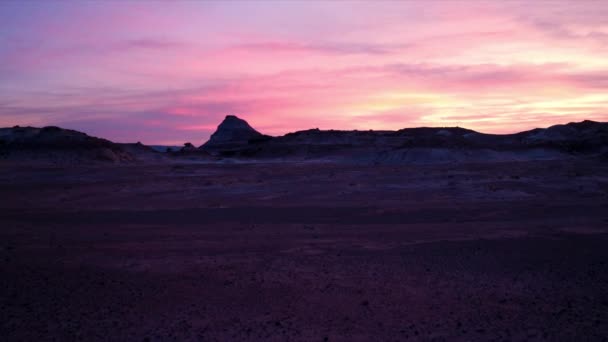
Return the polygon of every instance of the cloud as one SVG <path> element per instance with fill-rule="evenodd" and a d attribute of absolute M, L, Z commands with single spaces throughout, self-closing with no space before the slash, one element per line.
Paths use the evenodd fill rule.
<path fill-rule="evenodd" d="M 0 123 L 4 125 L 25 124 L 64 124 L 119 141 L 136 139 L 151 143 L 168 140 L 202 142 L 225 114 L 240 114 L 265 133 L 276 134 L 313 127 L 342 129 L 355 128 L 395 129 L 411 125 L 460 125 L 497 132 L 512 131 L 541 124 L 580 120 L 587 117 L 604 118 L 603 109 L 607 107 L 608 70 L 605 20 L 608 8 L 605 2 L 564 3 L 494 2 L 471 2 L 430 3 L 396 2 L 369 4 L 312 2 L 299 4 L 186 3 L 167 6 L 161 3 L 122 4 L 100 3 L 85 5 L 44 4 L 0 13 L 4 23 L 0 47 Z M 10 4 L 9 10 L 22 5 Z"/>
<path fill-rule="evenodd" d="M 120 50 L 125 49 L 144 49 L 159 50 L 179 48 L 185 46 L 185 44 L 181 42 L 164 39 L 152 38 L 141 38 L 139 39 L 128 40 L 121 42 L 115 44 L 115 48 Z"/>
<path fill-rule="evenodd" d="M 581 117 L 608 105 L 608 97 L 588 97 L 603 90 L 608 78 L 608 71 L 579 72 L 561 64 L 501 66 L 488 64 L 474 65 L 390 64 L 376 67 L 363 66 L 334 70 L 295 70 L 272 75 L 250 76 L 206 86 L 177 88 L 169 90 L 154 89 L 135 91 L 110 88 L 85 87 L 53 92 L 29 92 L 29 96 L 40 100 L 34 104 L 28 101 L 6 102 L 0 107 L 0 120 L 4 125 L 25 124 L 63 124 L 71 128 L 89 130 L 105 137 L 122 142 L 130 141 L 135 136 L 144 142 L 169 141 L 179 142 L 180 138 L 193 141 L 204 141 L 210 133 L 207 128 L 217 125 L 226 114 L 242 115 L 267 134 L 282 134 L 291 131 L 313 127 L 340 129 L 397 129 L 412 125 L 465 125 L 473 128 L 480 127 L 496 131 L 513 130 L 527 122 L 543 122 L 518 119 L 528 114 L 554 118 L 545 113 L 552 111 L 563 118 L 565 114 Z M 548 92 L 559 92 L 559 101 L 555 99 L 555 93 Z M 516 120 L 518 125 L 504 124 Z M 498 124 L 489 125 L 492 120 Z"/>
<path fill-rule="evenodd" d="M 313 54 L 318 53 L 328 55 L 341 55 L 358 54 L 381 55 L 399 52 L 407 48 L 408 44 L 382 44 L 360 43 L 349 43 L 343 42 L 335 43 L 314 43 L 287 41 L 274 41 L 272 42 L 264 42 L 241 44 L 230 47 L 229 50 L 234 50 L 250 52 L 273 53 L 309 53 Z"/>
<path fill-rule="evenodd" d="M 142 112 L 131 112 L 126 114 L 114 113 L 107 113 L 102 117 L 85 117 L 79 118 L 74 114 L 71 119 L 56 122 L 58 126 L 82 131 L 92 135 L 110 139 L 116 142 L 134 142 L 138 141 L 148 144 L 160 144 L 179 145 L 188 141 L 198 145 L 204 143 L 214 130 L 204 127 L 211 127 L 221 120 L 219 115 L 194 118 L 186 118 L 168 114 L 164 112 L 144 111 Z M 191 130 L 187 128 L 196 124 L 199 129 Z"/>

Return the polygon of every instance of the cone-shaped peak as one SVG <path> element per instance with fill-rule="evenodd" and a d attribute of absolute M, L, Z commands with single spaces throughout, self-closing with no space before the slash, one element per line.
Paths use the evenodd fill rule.
<path fill-rule="evenodd" d="M 215 132 L 211 136 L 208 142 L 207 142 L 202 146 L 209 147 L 218 147 L 227 145 L 240 144 L 246 143 L 250 140 L 262 136 L 262 134 L 257 131 L 248 124 L 245 120 L 241 119 L 234 115 L 227 115 L 223 121 L 220 124 Z"/>

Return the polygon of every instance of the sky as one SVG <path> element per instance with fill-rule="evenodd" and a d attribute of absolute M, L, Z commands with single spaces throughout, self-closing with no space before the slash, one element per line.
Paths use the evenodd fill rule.
<path fill-rule="evenodd" d="M 118 142 L 142 142 L 148 144 L 203 144 L 227 114 L 238 115 L 264 134 L 279 135 L 308 128 L 393 130 L 420 126 L 459 126 L 489 133 L 508 133 L 586 119 L 608 122 L 608 1 L 389 1 L 287 1 L 131 1 L 0 1 L 0 127 L 19 125 L 52 125 L 78 130 Z"/>

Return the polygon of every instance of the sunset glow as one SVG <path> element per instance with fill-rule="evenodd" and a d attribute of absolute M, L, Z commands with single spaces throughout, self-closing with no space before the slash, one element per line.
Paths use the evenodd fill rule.
<path fill-rule="evenodd" d="M 25 125 L 56 125 L 121 142 L 141 141 L 148 144 L 203 143 L 226 114 L 237 114 L 263 133 L 274 135 L 316 127 L 323 129 L 397 129 L 416 126 L 462 126 L 490 133 L 506 133 L 586 119 L 608 122 L 608 1 L 562 2 L 469 1 L 336 2 L 202 2 L 3 2 L 0 6 L 0 126 Z"/>

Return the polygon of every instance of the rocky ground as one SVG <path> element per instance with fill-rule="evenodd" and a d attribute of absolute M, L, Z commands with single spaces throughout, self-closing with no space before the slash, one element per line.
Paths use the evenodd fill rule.
<path fill-rule="evenodd" d="M 608 334 L 608 162 L 582 158 L 578 160 L 469 164 L 370 166 L 318 163 L 182 163 L 132 164 L 112 166 L 32 166 L 4 163 L 0 168 L 0 333 L 3 341 L 57 340 L 150 341 L 180 340 L 207 341 L 403 341 L 494 341 L 603 341 Z"/>

